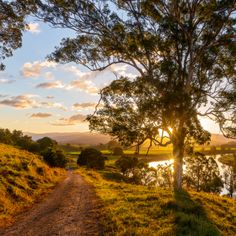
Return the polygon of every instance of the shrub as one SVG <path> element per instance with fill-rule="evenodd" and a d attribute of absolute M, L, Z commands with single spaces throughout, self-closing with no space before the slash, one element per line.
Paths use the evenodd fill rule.
<path fill-rule="evenodd" d="M 47 150 L 42 153 L 44 161 L 50 166 L 53 167 L 59 167 L 63 168 L 65 167 L 67 163 L 67 159 L 63 152 L 61 150 L 57 150 L 52 148 L 48 148 Z"/>
<path fill-rule="evenodd" d="M 115 155 L 120 156 L 124 154 L 123 151 L 124 150 L 120 147 L 115 147 L 113 150 L 113 155 Z"/>
<path fill-rule="evenodd" d="M 137 167 L 139 162 L 138 158 L 136 157 L 123 156 L 119 158 L 115 163 L 116 167 L 118 167 L 122 173 L 124 175 L 128 175 L 130 171 L 131 171 Z"/>
<path fill-rule="evenodd" d="M 116 166 L 126 178 L 128 181 L 136 184 L 147 185 L 151 185 L 155 184 L 156 180 L 156 170 L 153 168 L 149 168 L 147 163 L 140 161 L 137 157 L 123 156 L 116 161 Z"/>
<path fill-rule="evenodd" d="M 77 163 L 78 165 L 83 166 L 87 166 L 89 168 L 100 169 L 104 169 L 105 163 L 105 158 L 103 157 L 101 152 L 93 148 L 87 148 L 83 150 L 82 150 L 78 158 Z"/>
<path fill-rule="evenodd" d="M 156 180 L 157 178 L 157 186 L 164 187 L 166 187 L 171 188 L 173 183 L 173 177 L 172 164 L 166 164 L 164 165 L 159 165 L 156 167 L 157 173 Z"/>

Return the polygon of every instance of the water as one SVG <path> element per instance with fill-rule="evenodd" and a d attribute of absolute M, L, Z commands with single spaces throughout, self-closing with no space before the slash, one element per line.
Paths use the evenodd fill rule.
<path fill-rule="evenodd" d="M 151 167 L 155 168 L 159 165 L 163 166 L 167 165 L 171 165 L 175 162 L 174 161 L 173 159 L 168 159 L 170 160 L 160 161 L 149 162 L 149 167 Z M 219 168 L 220 174 L 222 177 L 224 173 L 224 167 L 227 166 L 223 164 L 217 159 L 219 159 L 221 155 L 216 155 L 215 159 Z M 224 187 L 221 192 L 221 196 L 222 195 L 228 194 L 228 192 L 226 188 Z M 185 169 L 184 165 L 183 168 L 184 169 Z M 235 192 L 234 196 L 236 194 Z"/>

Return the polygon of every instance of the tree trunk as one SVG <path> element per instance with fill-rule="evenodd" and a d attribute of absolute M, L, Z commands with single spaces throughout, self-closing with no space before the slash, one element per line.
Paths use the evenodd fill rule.
<path fill-rule="evenodd" d="M 174 165 L 174 188 L 180 190 L 182 189 L 182 184 L 183 170 L 183 166 L 184 148 L 184 141 L 180 139 L 183 139 L 181 138 L 173 142 L 173 147 Z"/>

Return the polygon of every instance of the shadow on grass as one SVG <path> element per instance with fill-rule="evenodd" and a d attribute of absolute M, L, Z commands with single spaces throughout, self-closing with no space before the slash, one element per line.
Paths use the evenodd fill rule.
<path fill-rule="evenodd" d="M 104 171 L 100 171 L 101 174 L 103 178 L 107 180 L 116 182 L 121 183 L 119 182 L 124 182 L 125 180 L 124 176 L 123 176 L 118 172 L 112 172 L 108 170 L 106 172 L 106 170 Z"/>
<path fill-rule="evenodd" d="M 221 235 L 219 231 L 215 225 L 210 220 L 207 216 L 205 211 L 200 202 L 193 201 L 190 196 L 185 190 L 180 191 L 175 189 L 174 194 L 175 201 L 169 201 L 166 206 L 168 210 L 174 211 L 175 219 L 176 235 L 179 236 L 217 236 Z"/>

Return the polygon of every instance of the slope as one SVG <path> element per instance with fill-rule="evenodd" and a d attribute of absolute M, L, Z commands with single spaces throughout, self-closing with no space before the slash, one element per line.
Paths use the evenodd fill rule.
<path fill-rule="evenodd" d="M 26 151 L 20 150 L 11 146 L 3 144 L 0 144 L 0 226 L 3 226 L 9 223 L 13 220 L 13 216 L 21 211 L 25 208 L 30 206 L 39 196 L 57 183 L 65 174 L 64 170 L 54 168 L 50 168 L 41 160 L 39 156 L 33 154 Z"/>

